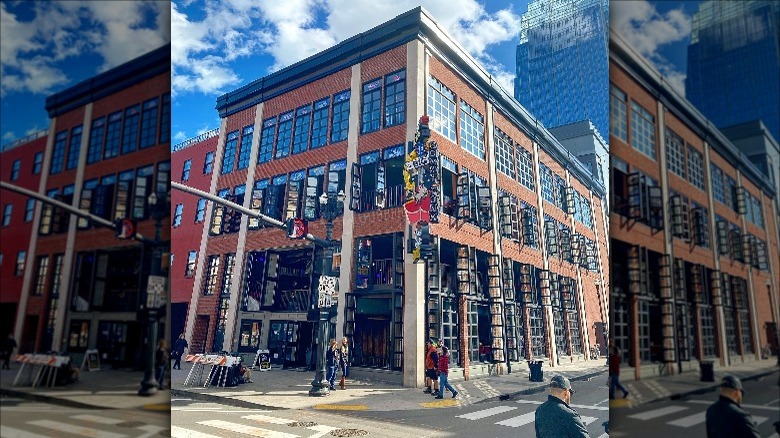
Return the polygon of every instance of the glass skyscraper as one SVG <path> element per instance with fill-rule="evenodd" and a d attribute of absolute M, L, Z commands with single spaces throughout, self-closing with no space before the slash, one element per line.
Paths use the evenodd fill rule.
<path fill-rule="evenodd" d="M 516 99 L 548 128 L 590 119 L 598 131 L 603 134 L 608 133 L 608 0 L 536 0 L 529 4 L 528 9 L 522 16 L 520 43 L 516 51 L 517 67 L 514 95 Z"/>
<path fill-rule="evenodd" d="M 748 0 L 742 1 L 708 1 L 701 4 L 697 13 L 693 16 L 691 42 L 688 48 L 686 88 L 686 98 L 719 128 L 761 119 L 775 139 L 780 139 L 780 54 L 778 24 L 780 20 L 780 0 Z"/>

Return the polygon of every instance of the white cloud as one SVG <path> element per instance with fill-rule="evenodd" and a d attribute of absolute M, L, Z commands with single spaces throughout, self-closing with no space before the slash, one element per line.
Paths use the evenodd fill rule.
<path fill-rule="evenodd" d="M 2 135 L 2 140 L 8 142 L 12 141 L 16 139 L 15 133 L 12 131 L 8 131 Z"/>
<path fill-rule="evenodd" d="M 138 0 L 118 2 L 76 1 L 60 2 L 35 2 L 32 8 L 34 15 L 30 21 L 23 21 L 8 10 L 12 7 L 4 1 L 0 7 L 1 20 L 0 33 L 0 67 L 2 74 L 1 93 L 28 91 L 34 93 L 49 94 L 59 87 L 72 81 L 62 70 L 62 61 L 94 52 L 102 57 L 103 63 L 95 72 L 103 71 L 116 66 L 163 45 L 170 41 L 170 7 L 167 1 Z M 155 17 L 154 24 L 148 27 L 146 22 L 151 15 Z"/>
<path fill-rule="evenodd" d="M 185 131 L 178 131 L 173 137 L 174 143 L 178 143 L 182 142 L 188 138 L 184 132 Z"/>
<path fill-rule="evenodd" d="M 371 2 L 358 2 L 351 0 L 227 0 L 202 4 L 198 13 L 204 12 L 203 19 L 193 19 L 184 12 L 183 6 L 193 4 L 188 0 L 179 0 L 173 3 L 172 21 L 174 78 L 173 82 L 174 92 L 198 92 L 215 95 L 224 92 L 228 86 L 246 82 L 292 64 L 384 22 L 420 5 L 416 0 L 378 0 Z M 427 0 L 422 4 L 445 30 L 494 75 L 499 83 L 510 91 L 514 68 L 506 69 L 486 52 L 493 45 L 517 39 L 520 31 L 520 17 L 511 7 L 497 11 L 487 12 L 482 4 L 475 0 Z M 274 61 L 268 71 L 259 71 L 252 78 L 239 78 L 231 64 L 235 60 L 259 54 L 270 55 Z"/>
<path fill-rule="evenodd" d="M 681 41 L 688 37 L 691 31 L 691 17 L 684 13 L 682 8 L 670 10 L 664 14 L 659 13 L 654 7 L 645 0 L 634 0 L 630 1 L 614 1 L 610 3 L 610 26 L 617 33 L 646 59 L 651 62 L 668 81 L 682 96 L 685 92 L 684 83 L 686 75 L 678 70 L 671 62 L 659 53 L 659 48 L 664 45 Z"/>

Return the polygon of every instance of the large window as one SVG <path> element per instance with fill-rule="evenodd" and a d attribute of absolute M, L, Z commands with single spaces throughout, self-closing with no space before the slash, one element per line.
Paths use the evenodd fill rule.
<path fill-rule="evenodd" d="M 273 147 L 275 139 L 276 127 L 276 118 L 272 118 L 264 121 L 262 130 L 258 155 L 258 164 L 270 161 L 273 155 Z"/>
<path fill-rule="evenodd" d="M 274 218 L 281 221 L 283 218 L 285 195 L 287 184 L 287 174 L 274 177 L 271 185 L 268 189 L 268 193 L 265 200 L 265 204 L 262 212 L 267 216 Z"/>
<path fill-rule="evenodd" d="M 242 320 L 239 335 L 239 345 L 238 352 L 256 352 L 259 347 L 259 343 L 262 329 L 262 320 Z"/>
<path fill-rule="evenodd" d="M 12 166 L 10 178 L 11 181 L 17 180 L 19 175 L 19 171 L 21 166 L 21 160 L 18 159 L 13 161 Z"/>
<path fill-rule="evenodd" d="M 13 204 L 7 203 L 4 208 L 3 213 L 2 226 L 5 227 L 9 226 L 10 224 L 12 213 Z"/>
<path fill-rule="evenodd" d="M 540 163 L 540 176 L 542 187 L 542 195 L 543 199 L 555 205 L 555 196 L 553 186 L 553 178 L 551 169 L 542 163 Z"/>
<path fill-rule="evenodd" d="M 668 169 L 683 178 L 686 178 L 686 165 L 684 141 L 682 139 L 679 135 L 667 128 L 666 129 L 666 156 Z"/>
<path fill-rule="evenodd" d="M 36 275 L 32 291 L 32 295 L 37 296 L 42 296 L 45 290 L 47 273 L 48 269 L 49 259 L 48 255 L 37 256 L 36 267 Z"/>
<path fill-rule="evenodd" d="M 703 190 L 704 188 L 703 160 L 702 153 L 689 145 L 688 148 L 688 181 L 698 188 Z"/>
<path fill-rule="evenodd" d="M 143 109 L 141 117 L 140 149 L 147 148 L 156 145 L 157 135 L 158 111 L 158 98 L 154 98 L 143 103 Z"/>
<path fill-rule="evenodd" d="M 192 161 L 191 159 L 187 159 L 183 164 L 181 179 L 182 182 L 185 182 L 189 180 L 190 173 Z"/>
<path fill-rule="evenodd" d="M 275 158 L 282 158 L 288 156 L 290 152 L 292 136 L 293 116 L 295 114 L 291 111 L 281 115 L 279 119 L 278 133 L 276 138 L 275 153 Z"/>
<path fill-rule="evenodd" d="M 183 210 L 183 204 L 180 203 L 176 205 L 173 221 L 173 227 L 178 227 L 179 225 L 180 227 Z"/>
<path fill-rule="evenodd" d="M 494 137 L 496 154 L 496 165 L 498 170 L 513 179 L 517 178 L 513 153 L 514 147 L 512 139 L 506 134 L 496 127 L 494 129 L 495 133 Z"/>
<path fill-rule="evenodd" d="M 331 135 L 331 143 L 339 142 L 347 139 L 349 127 L 350 95 L 352 93 L 349 90 L 336 94 L 333 99 L 333 103 Z"/>
<path fill-rule="evenodd" d="M 328 124 L 328 119 L 330 104 L 330 98 L 326 98 L 314 103 L 314 111 L 312 115 L 311 149 L 323 146 L 327 144 Z"/>
<path fill-rule="evenodd" d="M 296 110 L 294 134 L 293 139 L 292 152 L 293 154 L 306 151 L 309 147 L 309 135 L 311 127 L 312 117 L 312 105 L 307 105 Z"/>
<path fill-rule="evenodd" d="M 214 151 L 210 151 L 205 154 L 203 173 L 204 175 L 209 174 L 211 174 L 213 170 L 214 158 L 215 153 Z"/>
<path fill-rule="evenodd" d="M 456 142 L 456 108 L 455 104 L 456 100 L 455 94 L 435 78 L 430 75 L 428 85 L 427 108 L 430 119 L 430 127 L 453 142 Z"/>
<path fill-rule="evenodd" d="M 204 221 L 205 220 L 206 200 L 205 198 L 200 198 L 198 201 L 195 218 L 195 223 L 200 223 Z"/>
<path fill-rule="evenodd" d="M 37 152 L 34 156 L 33 166 L 32 173 L 34 174 L 38 174 L 41 172 L 43 161 L 43 152 Z"/>
<path fill-rule="evenodd" d="M 381 116 L 381 102 L 382 80 L 380 77 L 363 85 L 362 90 L 361 134 L 364 134 L 378 130 L 380 128 Z"/>
<path fill-rule="evenodd" d="M 221 172 L 223 174 L 227 174 L 232 172 L 234 167 L 235 157 L 238 140 L 238 131 L 236 130 L 227 134 Z"/>
<path fill-rule="evenodd" d="M 515 148 L 516 149 L 517 163 L 517 178 L 520 183 L 531 191 L 535 191 L 534 175 L 532 158 L 531 153 L 518 144 Z"/>
<path fill-rule="evenodd" d="M 106 136 L 104 154 L 104 159 L 107 159 L 115 157 L 119 154 L 119 149 L 121 136 L 122 116 L 122 111 L 119 111 L 109 115 Z"/>
<path fill-rule="evenodd" d="M 124 154 L 132 152 L 137 149 L 139 116 L 140 107 L 139 105 L 135 105 L 126 109 L 123 125 L 121 149 L 121 153 Z"/>
<path fill-rule="evenodd" d="M 208 257 L 207 264 L 207 268 L 206 275 L 204 279 L 203 292 L 204 295 L 214 295 L 218 285 L 218 276 L 220 261 L 220 255 L 212 255 Z"/>
<path fill-rule="evenodd" d="M 35 203 L 35 199 L 31 198 L 26 201 L 24 219 L 25 222 L 31 222 L 33 218 Z"/>
<path fill-rule="evenodd" d="M 162 97 L 162 108 L 160 120 L 159 143 L 166 143 L 170 141 L 171 112 L 170 108 L 170 104 L 171 98 L 170 94 L 164 94 Z"/>
<path fill-rule="evenodd" d="M 725 193 L 724 181 L 723 174 L 722 170 L 717 166 L 715 164 L 711 164 L 711 171 L 712 187 L 713 195 L 714 199 L 720 202 L 725 205 L 726 204 Z"/>
<path fill-rule="evenodd" d="M 530 345 L 532 357 L 543 357 L 547 356 L 547 352 L 546 337 L 544 323 L 544 309 L 541 307 L 529 307 L 530 337 Z"/>
<path fill-rule="evenodd" d="M 101 117 L 92 121 L 89 143 L 87 154 L 87 164 L 91 164 L 100 160 L 102 155 L 103 149 L 102 151 L 105 129 L 105 117 Z"/>
<path fill-rule="evenodd" d="M 385 117 L 385 126 L 387 127 L 402 124 L 405 120 L 405 81 L 406 75 L 405 70 L 388 75 L 385 79 Z"/>
<path fill-rule="evenodd" d="M 644 108 L 633 101 L 631 103 L 631 143 L 632 147 L 655 161 L 656 158 L 655 139 L 655 125 L 654 116 Z"/>
<path fill-rule="evenodd" d="M 189 251 L 188 255 L 187 264 L 186 262 L 184 277 L 193 277 L 195 272 L 196 265 L 197 251 Z"/>
<path fill-rule="evenodd" d="M 460 145 L 469 152 L 481 159 L 485 160 L 484 135 L 484 121 L 483 117 L 478 111 L 462 101 L 460 103 Z"/>
<path fill-rule="evenodd" d="M 613 85 L 611 85 L 610 90 L 610 134 L 620 139 L 624 142 L 627 142 L 627 107 L 626 103 L 627 97 L 625 93 Z"/>
<path fill-rule="evenodd" d="M 14 275 L 16 276 L 20 276 L 23 274 L 25 265 L 26 257 L 26 251 L 20 251 L 17 253 L 17 257 L 14 271 Z"/>
<path fill-rule="evenodd" d="M 66 165 L 66 169 L 73 169 L 77 167 L 79 159 L 80 153 L 82 134 L 83 129 L 81 125 L 72 128 L 70 138 L 70 143 Z"/>
<path fill-rule="evenodd" d="M 251 126 L 244 127 L 242 131 L 240 150 L 238 161 L 237 169 L 245 169 L 248 167 L 250 158 L 252 141 L 253 135 L 254 125 L 249 125 Z"/>
<path fill-rule="evenodd" d="M 50 174 L 52 175 L 60 173 L 63 169 L 63 166 L 65 158 L 65 151 L 67 143 L 67 131 L 63 131 L 56 134 L 50 166 Z"/>

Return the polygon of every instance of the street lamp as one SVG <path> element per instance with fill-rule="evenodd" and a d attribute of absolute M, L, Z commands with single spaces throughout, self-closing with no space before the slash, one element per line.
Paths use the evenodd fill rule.
<path fill-rule="evenodd" d="M 150 396 L 156 394 L 160 382 L 157 382 L 155 374 L 155 357 L 156 349 L 158 308 L 161 290 L 160 285 L 164 288 L 166 278 L 161 275 L 162 246 L 163 244 L 161 235 L 162 221 L 168 211 L 169 195 L 159 196 L 153 192 L 148 196 L 148 204 L 151 216 L 155 222 L 155 239 L 152 245 L 153 247 L 150 273 L 147 284 L 146 291 L 147 298 L 146 307 L 148 329 L 147 330 L 147 346 L 148 350 L 144 377 L 137 395 L 144 396 Z"/>
<path fill-rule="evenodd" d="M 319 315 L 318 336 L 318 366 L 312 383 L 312 387 L 309 392 L 309 396 L 326 396 L 330 394 L 329 385 L 326 376 L 326 351 L 329 334 L 329 311 L 327 307 L 321 307 Z M 338 214 L 338 208 L 339 204 L 343 204 L 345 198 L 344 191 L 340 190 L 337 194 L 332 192 L 324 193 L 320 196 L 319 200 L 321 207 L 322 216 L 326 219 L 326 245 L 324 250 L 321 275 L 329 275 L 331 272 L 333 253 L 332 243 L 333 221 Z"/>

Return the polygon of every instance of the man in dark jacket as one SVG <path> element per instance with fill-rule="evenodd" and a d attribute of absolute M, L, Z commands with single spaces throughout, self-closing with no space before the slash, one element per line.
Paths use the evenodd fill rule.
<path fill-rule="evenodd" d="M 181 366 L 180 362 L 186 348 L 188 348 L 188 343 L 185 338 L 183 332 L 175 342 L 173 346 L 172 356 L 175 360 L 172 368 L 181 370 Z"/>
<path fill-rule="evenodd" d="M 717 438 L 722 437 L 727 438 L 760 437 L 757 427 L 750 414 L 740 407 L 744 391 L 741 382 L 737 377 L 730 375 L 725 375 L 721 382 L 719 399 L 707 409 L 706 418 L 707 438 Z"/>
<path fill-rule="evenodd" d="M 536 438 L 590 437 L 587 429 L 577 412 L 569 406 L 571 399 L 571 394 L 575 392 L 572 388 L 568 379 L 560 375 L 556 375 L 551 379 L 548 400 L 537 408 L 535 415 L 535 422 Z"/>

